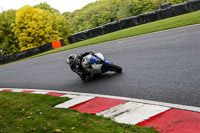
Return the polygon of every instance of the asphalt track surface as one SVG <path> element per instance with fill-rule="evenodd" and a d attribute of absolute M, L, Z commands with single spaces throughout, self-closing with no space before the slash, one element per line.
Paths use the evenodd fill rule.
<path fill-rule="evenodd" d="M 137 36 L 89 46 L 78 48 L 44 56 L 6 65 L 0 67 L 0 88 L 30 88 L 67 91 L 88 93 L 101 94 L 134 98 L 156 101 L 179 104 L 200 107 L 200 29 L 200 25 L 186 27 L 170 30 Z M 90 78 L 86 83 L 82 82 L 76 74 L 71 71 L 69 67 L 65 62 L 67 56 L 72 53 L 80 53 L 84 51 L 98 51 L 102 53 L 106 59 L 122 67 L 123 69 L 123 73 L 117 74 L 111 72 L 100 75 L 99 76 Z"/>

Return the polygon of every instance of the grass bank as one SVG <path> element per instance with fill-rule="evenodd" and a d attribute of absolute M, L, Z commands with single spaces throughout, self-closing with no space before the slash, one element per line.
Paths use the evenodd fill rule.
<path fill-rule="evenodd" d="M 120 124 L 113 121 L 111 119 L 86 113 L 80 113 L 75 110 L 58 109 L 52 108 L 56 105 L 65 101 L 69 100 L 69 98 L 51 96 L 35 94 L 20 93 L 10 92 L 0 92 L 0 133 L 27 133 L 31 132 L 38 133 L 52 132 L 57 133 L 99 133 L 108 133 L 106 132 L 113 133 L 154 133 L 158 132 L 152 128 L 132 126 L 130 125 Z"/>
<path fill-rule="evenodd" d="M 24 60 L 41 56 L 58 52 L 75 48 L 80 47 L 86 46 L 90 45 L 104 42 L 109 41 L 120 39 L 128 37 L 140 35 L 154 32 L 159 31 L 181 27 L 189 25 L 198 24 L 200 23 L 200 11 L 195 11 L 197 12 L 194 12 L 178 16 L 165 19 L 149 23 L 133 27 L 115 32 L 107 34 L 90 39 L 76 43 L 69 45 L 53 50 L 42 53 L 22 60 Z M 20 59 L 19 61 L 21 61 Z"/>

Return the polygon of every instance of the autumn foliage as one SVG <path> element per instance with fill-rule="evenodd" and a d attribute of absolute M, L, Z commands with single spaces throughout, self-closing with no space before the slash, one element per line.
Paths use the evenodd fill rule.
<path fill-rule="evenodd" d="M 16 11 L 17 10 L 10 10 L 0 13 L 0 56 L 5 55 L 11 54 L 28 49 L 44 45 L 44 44 L 52 42 L 60 39 L 64 39 L 65 43 L 68 44 L 68 42 L 67 38 L 72 35 L 73 31 L 68 21 L 65 17 L 61 15 L 59 11 L 50 7 L 47 3 L 40 3 L 34 7 L 27 5 Z"/>
<path fill-rule="evenodd" d="M 58 35 L 58 31 L 52 29 L 53 20 L 49 14 L 40 9 L 35 8 L 30 6 L 26 6 L 22 8 L 17 12 L 16 17 L 15 23 L 14 23 L 11 25 L 13 29 L 12 31 L 13 31 L 18 38 L 19 40 L 19 44 L 20 50 L 24 50 L 32 48 L 39 46 L 41 46 L 49 42 L 55 41 L 56 40 L 61 38 Z"/>

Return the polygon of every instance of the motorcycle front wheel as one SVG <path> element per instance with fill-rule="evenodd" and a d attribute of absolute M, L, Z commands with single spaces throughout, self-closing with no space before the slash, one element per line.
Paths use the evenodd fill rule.
<path fill-rule="evenodd" d="M 114 64 L 108 64 L 108 66 L 106 67 L 110 68 L 110 71 L 115 71 L 113 72 L 121 73 L 122 72 L 122 68 L 121 67 Z"/>

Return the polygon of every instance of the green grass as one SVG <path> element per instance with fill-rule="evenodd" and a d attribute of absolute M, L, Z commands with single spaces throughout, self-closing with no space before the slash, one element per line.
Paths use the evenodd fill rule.
<path fill-rule="evenodd" d="M 65 101 L 69 100 L 69 98 L 49 96 L 45 95 L 33 94 L 22 93 L 8 92 L 0 92 L 0 133 L 28 133 L 32 132 L 37 133 L 46 133 L 50 132 L 53 133 L 154 133 L 158 132 L 151 128 L 134 126 L 130 125 L 120 124 L 113 121 L 111 119 L 86 113 L 80 113 L 76 110 L 58 109 L 52 108 L 56 105 Z"/>
<path fill-rule="evenodd" d="M 53 50 L 42 53 L 25 59 L 28 59 L 33 58 L 41 56 L 58 52 L 62 51 L 79 47 L 81 47 L 94 44 L 120 39 L 128 37 L 140 35 L 154 32 L 159 31 L 181 27 L 189 25 L 198 24 L 200 23 L 200 11 L 195 11 L 197 12 L 194 12 L 178 16 L 165 19 L 149 23 L 133 27 L 115 32 L 107 34 L 90 39 L 76 43 L 69 45 Z M 23 59 L 21 60 L 26 60 L 24 59 Z"/>

